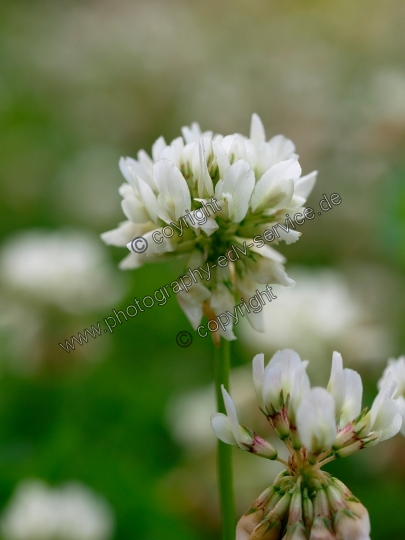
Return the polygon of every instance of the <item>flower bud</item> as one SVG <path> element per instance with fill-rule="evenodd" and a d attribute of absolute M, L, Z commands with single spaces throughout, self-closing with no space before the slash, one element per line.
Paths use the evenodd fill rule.
<path fill-rule="evenodd" d="M 303 508 L 304 520 L 305 526 L 307 530 L 310 530 L 312 526 L 314 514 L 313 508 L 313 504 L 310 498 L 309 498 L 307 489 L 305 487 L 303 495 Z"/>
<path fill-rule="evenodd" d="M 267 521 L 255 528 L 248 540 L 279 540 L 281 530 L 282 526 L 281 521 L 269 529 Z M 241 539 L 237 538 L 237 540 L 244 540 L 242 536 Z"/>
<path fill-rule="evenodd" d="M 285 536 L 284 535 L 283 540 L 308 540 L 308 537 L 306 533 L 305 528 L 302 522 L 297 522 L 299 523 L 295 523 L 292 527 L 288 526 L 287 529 Z"/>
<path fill-rule="evenodd" d="M 348 446 L 347 446 L 335 451 L 335 456 L 341 458 L 346 457 L 364 448 L 364 444 L 362 440 L 358 440 Z"/>
<path fill-rule="evenodd" d="M 251 507 L 240 519 L 237 524 L 236 531 L 236 540 L 248 540 L 252 532 L 257 525 L 262 522 L 264 516 L 272 510 L 282 498 L 279 488 L 272 485 L 261 493 L 261 494 L 254 502 Z M 283 472 L 276 480 L 281 479 L 281 480 L 286 476 Z"/>
<path fill-rule="evenodd" d="M 247 513 L 240 518 L 237 524 L 236 531 L 236 540 L 249 540 L 252 532 L 255 528 L 262 520 L 263 515 L 261 511 L 258 511 Z"/>
<path fill-rule="evenodd" d="M 333 532 L 330 516 L 330 510 L 327 496 L 324 488 L 319 488 L 316 494 L 314 507 L 315 517 L 311 529 L 309 540 L 335 540 L 335 536 Z"/>
<path fill-rule="evenodd" d="M 278 454 L 277 450 L 267 441 L 258 435 L 253 431 L 253 438 L 250 446 L 249 447 L 249 451 L 261 457 L 267 458 L 273 460 L 277 458 Z"/>
<path fill-rule="evenodd" d="M 288 525 L 291 526 L 302 521 L 302 500 L 301 483 L 301 479 L 299 479 L 296 485 L 295 490 L 292 496 L 290 505 L 289 510 L 289 514 Z"/>
<path fill-rule="evenodd" d="M 269 502 L 276 491 L 275 487 L 272 485 L 262 492 L 259 496 L 254 502 L 251 509 L 246 513 L 252 513 L 257 509 L 261 509 L 266 507 Z"/>
<path fill-rule="evenodd" d="M 316 516 L 313 523 L 310 534 L 309 540 L 336 540 L 336 537 L 331 528 L 330 521 L 325 518 L 320 517 Z"/>
<path fill-rule="evenodd" d="M 281 499 L 277 504 L 267 515 L 264 519 L 254 530 L 249 540 L 279 540 L 282 525 L 282 521 L 289 508 L 291 500 L 291 496 L 289 493 L 285 493 Z"/>
<path fill-rule="evenodd" d="M 334 512 L 337 512 L 346 508 L 345 499 L 342 493 L 333 485 L 328 485 L 326 489 L 327 494 L 329 502 L 331 507 Z"/>
<path fill-rule="evenodd" d="M 315 515 L 317 517 L 330 518 L 330 510 L 328 500 L 324 488 L 319 488 L 316 493 L 314 509 Z"/>
<path fill-rule="evenodd" d="M 352 423 L 350 423 L 341 430 L 339 432 L 335 440 L 333 445 L 333 449 L 337 450 L 342 447 L 348 444 L 348 443 L 356 441 L 358 437 Z"/>
<path fill-rule="evenodd" d="M 344 496 L 345 500 L 346 499 L 356 500 L 356 502 L 360 502 L 354 496 L 347 486 L 341 481 L 337 478 L 333 477 L 332 479 L 333 483 L 339 490 Z"/>
<path fill-rule="evenodd" d="M 272 425 L 280 439 L 284 440 L 290 436 L 290 429 L 289 420 L 287 416 L 287 411 L 285 405 L 280 411 L 273 414 L 270 418 Z"/>
<path fill-rule="evenodd" d="M 360 502 L 355 502 L 347 501 L 347 509 L 344 509 L 337 512 L 334 517 L 334 527 L 336 534 L 336 540 L 370 540 L 370 522 L 368 513 L 365 507 Z"/>

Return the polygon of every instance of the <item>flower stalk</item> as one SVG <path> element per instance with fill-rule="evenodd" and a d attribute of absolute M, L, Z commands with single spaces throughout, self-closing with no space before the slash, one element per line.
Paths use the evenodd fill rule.
<path fill-rule="evenodd" d="M 218 439 L 217 454 L 217 467 L 218 487 L 220 507 L 222 523 L 222 536 L 223 540 L 235 540 L 235 522 L 236 524 L 233 484 L 232 457 L 232 447 Z M 218 413 L 224 413 L 226 412 L 222 396 L 222 385 L 229 390 L 230 364 L 231 364 L 230 353 L 230 342 L 220 337 L 219 345 L 215 349 L 215 384 L 217 407 Z"/>

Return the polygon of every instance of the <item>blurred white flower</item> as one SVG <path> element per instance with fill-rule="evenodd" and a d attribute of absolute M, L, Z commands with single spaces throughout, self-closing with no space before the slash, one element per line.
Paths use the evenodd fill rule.
<path fill-rule="evenodd" d="M 397 387 L 393 397 L 396 402 L 402 417 L 403 421 L 401 429 L 401 433 L 405 436 L 405 356 L 402 356 L 397 359 L 389 359 L 388 363 L 378 384 L 378 388 L 381 389 L 384 385 L 387 378 L 392 379 L 397 383 Z"/>
<path fill-rule="evenodd" d="M 303 206 L 316 181 L 316 171 L 303 177 L 293 143 L 279 134 L 267 142 L 263 125 L 259 117 L 253 114 L 249 138 L 238 134 L 224 136 L 202 131 L 197 123 L 182 129 L 183 137 L 177 137 L 168 146 L 162 136 L 152 146 L 152 160 L 144 150 L 138 152 L 137 159 L 121 158 L 120 167 L 126 183 L 121 186 L 122 208 L 127 220 L 116 229 L 102 234 L 103 240 L 109 244 L 128 247 L 131 252 L 120 264 L 123 269 L 137 268 L 146 263 L 182 255 L 188 255 L 188 267 L 195 268 L 203 263 L 211 263 L 212 276 L 209 282 L 204 282 L 206 295 L 201 294 L 201 286 L 192 286 L 190 292 L 179 292 L 179 302 L 195 329 L 204 314 L 210 319 L 222 314 L 224 305 L 234 306 L 236 296 L 253 295 L 259 284 L 277 283 L 285 286 L 295 284 L 287 276 L 282 265 L 285 259 L 269 246 L 256 247 L 249 250 L 248 254 L 225 267 L 217 267 L 217 257 L 226 254 L 233 244 L 240 247 L 253 242 L 253 238 L 270 227 L 284 222 L 287 216 L 303 211 Z M 275 244 L 282 240 L 289 244 L 298 240 L 300 232 L 290 227 L 288 232 L 281 231 L 278 237 L 273 234 Z M 133 252 L 131 241 L 135 236 L 144 236 L 149 245 L 144 253 Z M 263 330 L 260 313 L 248 318 L 257 329 Z M 227 339 L 235 339 L 230 322 L 222 335 Z M 172 234 L 163 238 L 161 228 L 171 225 Z M 201 210 L 205 204 L 206 214 Z"/>
<path fill-rule="evenodd" d="M 293 289 L 289 289 L 272 286 L 277 299 L 263 306 L 265 332 L 260 334 L 243 321 L 240 326 L 241 338 L 250 348 L 260 348 L 269 353 L 286 346 L 300 350 L 301 354 L 310 357 L 322 374 L 323 358 L 329 349 L 339 349 L 352 357 L 354 361 L 382 361 L 392 349 L 392 334 L 389 326 L 373 313 L 374 306 L 369 306 L 361 296 L 370 301 L 370 295 L 366 286 L 360 282 L 352 289 L 350 285 L 350 279 L 337 270 L 323 268 L 314 270 L 295 267 L 289 272 L 297 283 Z M 379 307 L 385 299 L 380 297 Z"/>
<path fill-rule="evenodd" d="M 95 238 L 87 233 L 67 231 L 28 230 L 17 234 L 6 241 L 0 249 L 0 286 L 9 293 L 40 304 L 51 305 L 69 313 L 82 313 L 108 306 L 119 298 L 121 289 L 113 270 L 110 266 L 105 253 Z"/>
<path fill-rule="evenodd" d="M 18 485 L 1 518 L 1 532 L 6 540 L 110 540 L 114 527 L 114 518 L 112 509 L 103 497 L 95 493 L 88 487 L 78 482 L 70 482 L 56 488 L 52 488 L 40 480 L 25 480 Z"/>
<path fill-rule="evenodd" d="M 49 231 L 41 230 L 27 230 L 11 237 L 0 247 L 0 299 L 2 307 L 0 314 L 0 361 L 7 363 L 15 370 L 27 373 L 32 372 L 45 363 L 61 366 L 57 344 L 60 339 L 77 331 L 78 320 L 83 327 L 94 322 L 89 318 L 94 311 L 109 307 L 121 297 L 124 291 L 122 276 L 113 268 L 106 255 L 106 251 L 97 238 L 88 233 L 66 230 Z M 108 343 L 92 340 L 87 346 L 78 348 L 75 358 L 87 361 L 101 361 L 108 350 Z"/>

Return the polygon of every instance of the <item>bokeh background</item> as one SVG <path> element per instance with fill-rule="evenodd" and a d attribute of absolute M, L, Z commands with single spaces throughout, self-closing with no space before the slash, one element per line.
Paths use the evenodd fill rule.
<path fill-rule="evenodd" d="M 292 347 L 309 360 L 314 382 L 326 384 L 333 349 L 342 351 L 347 366 L 360 370 L 365 382 L 364 403 L 371 404 L 386 359 L 405 353 L 405 151 L 405 3 L 401 0 L 287 0 L 283 2 L 264 0 L 139 0 L 25 1 L 2 1 L 0 9 L 0 390 L 0 499 L 2 540 L 114 540 L 199 540 L 219 537 L 215 484 L 215 443 L 208 421 L 214 408 L 212 344 L 195 336 L 191 347 L 180 349 L 175 340 L 178 331 L 191 330 L 175 299 L 149 311 L 68 354 L 58 344 L 70 336 L 157 289 L 180 274 L 181 260 L 123 273 L 116 268 L 125 250 L 105 247 L 97 236 L 123 220 L 118 192 L 122 180 L 117 166 L 120 155 L 134 156 L 141 147 L 148 151 L 158 135 L 169 141 L 194 120 L 217 133 L 248 133 L 252 111 L 261 115 L 269 138 L 281 132 L 295 142 L 305 174 L 317 168 L 320 177 L 307 205 L 316 207 L 323 194 L 340 193 L 342 204 L 306 225 L 299 243 L 278 248 L 288 257 L 287 272 L 299 282 L 294 290 L 278 290 L 278 299 L 266 310 L 267 332 L 260 336 L 241 325 L 232 347 L 234 396 L 266 434 L 263 420 L 256 416 L 248 365 L 254 353 Z M 374 540 L 405 538 L 405 440 L 399 437 L 330 466 L 370 510 Z M 235 472 L 239 514 L 272 481 L 277 466 L 235 451 Z"/>

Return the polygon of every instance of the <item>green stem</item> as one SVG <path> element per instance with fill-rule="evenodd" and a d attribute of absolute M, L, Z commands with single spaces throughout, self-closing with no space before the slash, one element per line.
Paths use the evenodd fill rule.
<path fill-rule="evenodd" d="M 232 451 L 232 447 L 218 440 L 217 469 L 219 497 L 222 521 L 222 540 L 235 540 L 235 508 L 233 490 Z M 222 338 L 220 344 L 215 351 L 215 381 L 217 405 L 217 412 L 226 413 L 223 401 L 221 387 L 222 383 L 229 392 L 230 360 L 230 342 Z"/>

